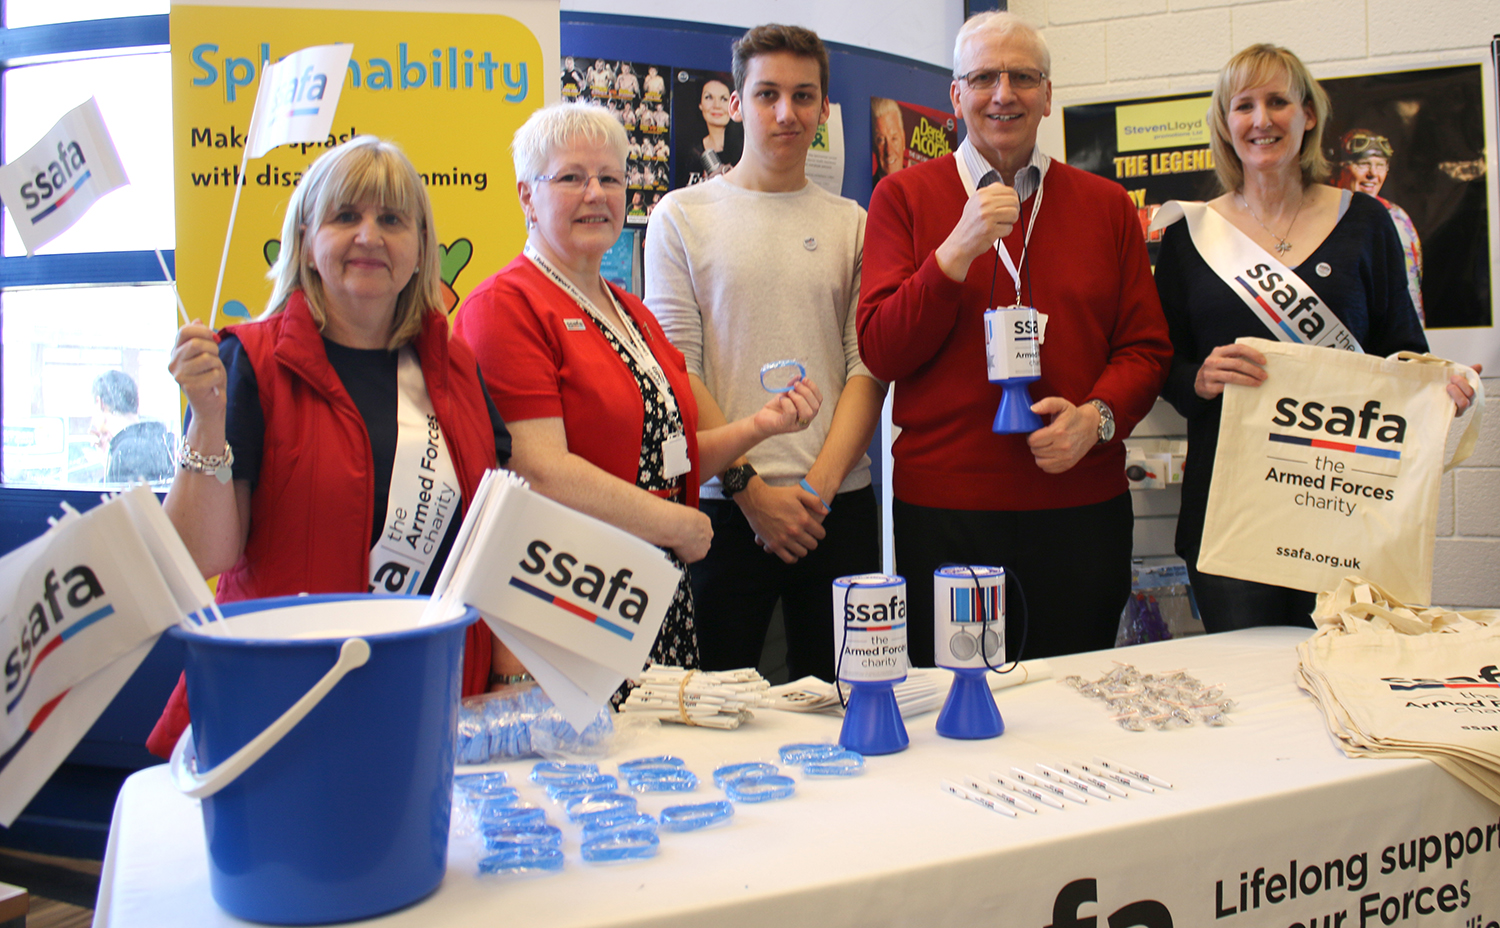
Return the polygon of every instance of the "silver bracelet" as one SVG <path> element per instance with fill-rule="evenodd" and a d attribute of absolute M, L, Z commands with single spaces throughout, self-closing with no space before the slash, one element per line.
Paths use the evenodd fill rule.
<path fill-rule="evenodd" d="M 221 455 L 204 455 L 195 450 L 184 440 L 180 446 L 178 456 L 178 466 L 184 470 L 213 476 L 222 484 L 227 484 L 233 475 L 231 469 L 234 459 L 232 448 L 227 441 Z"/>

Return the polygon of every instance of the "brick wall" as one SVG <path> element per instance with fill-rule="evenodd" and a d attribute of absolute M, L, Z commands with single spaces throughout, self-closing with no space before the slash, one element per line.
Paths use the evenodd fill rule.
<path fill-rule="evenodd" d="M 1010 0 L 1008 9 L 1044 31 L 1053 55 L 1054 112 L 1043 129 L 1042 145 L 1051 152 L 1062 152 L 1060 113 L 1063 104 L 1151 94 L 1209 89 L 1218 69 L 1236 50 L 1267 40 L 1294 49 L 1319 77 L 1487 59 L 1491 36 L 1500 32 L 1500 4 L 1492 0 L 1441 0 L 1420 4 L 1399 0 Z M 1500 606 L 1500 379 L 1486 379 L 1487 392 L 1496 397 L 1473 457 L 1443 479 L 1434 569 L 1434 601 L 1449 605 Z M 1178 498 L 1177 489 L 1135 492 L 1137 555 L 1169 554 Z M 1137 434 L 1180 434 L 1180 419 L 1163 403 Z M 1450 433 L 1450 455 L 1461 430 Z"/>

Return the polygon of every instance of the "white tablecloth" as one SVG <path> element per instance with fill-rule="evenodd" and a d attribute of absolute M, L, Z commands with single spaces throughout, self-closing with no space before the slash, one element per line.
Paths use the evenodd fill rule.
<path fill-rule="evenodd" d="M 429 899 L 373 922 L 385 926 L 537 926 L 916 925 L 1095 926 L 1155 928 L 1205 926 L 1284 928 L 1436 925 L 1482 928 L 1500 923 L 1500 810 L 1424 760 L 1351 760 L 1336 749 L 1313 702 L 1294 685 L 1295 647 L 1305 630 L 1260 629 L 1052 659 L 1054 674 L 1097 678 L 1119 660 L 1153 673 L 1179 668 L 1221 685 L 1240 704 L 1229 727 L 1131 733 L 1112 722 L 1105 707 L 1052 680 L 998 692 L 1006 733 L 995 740 L 955 742 L 934 733 L 935 712 L 907 721 L 912 745 L 901 754 L 869 758 L 862 778 L 801 780 L 790 800 L 738 806 L 731 824 L 696 833 L 662 834 L 660 854 L 649 860 L 600 866 L 581 862 L 576 830 L 558 810 L 548 815 L 564 827 L 567 867 L 556 874 L 479 877 L 473 839 L 452 837 L 446 880 Z M 95 924 L 112 928 L 242 925 L 218 909 L 210 897 L 201 817 L 196 803 L 175 793 L 162 766 L 137 773 L 126 782 L 115 811 Z M 939 778 L 1069 759 L 1089 760 L 1097 752 L 1171 781 L 1176 788 L 1010 819 L 942 793 Z M 601 765 L 659 752 L 680 755 L 707 785 L 686 797 L 642 797 L 642 809 L 723 797 L 710 783 L 713 767 L 728 762 L 775 759 L 778 745 L 838 738 L 839 719 L 762 710 L 751 724 L 732 732 L 664 726 Z M 504 765 L 523 784 L 532 760 Z M 527 798 L 546 805 L 545 794 L 526 783 Z"/>

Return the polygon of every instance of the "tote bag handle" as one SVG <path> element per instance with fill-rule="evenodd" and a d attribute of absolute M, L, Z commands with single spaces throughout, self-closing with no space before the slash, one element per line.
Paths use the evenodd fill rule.
<path fill-rule="evenodd" d="M 1390 355 L 1388 359 L 1423 364 L 1440 365 L 1462 375 L 1475 391 L 1472 401 L 1473 412 L 1457 447 L 1452 460 L 1444 465 L 1443 472 L 1447 473 L 1471 455 L 1477 444 L 1484 407 L 1485 393 L 1481 378 L 1473 369 L 1465 365 L 1429 354 L 1410 351 L 1400 351 Z"/>

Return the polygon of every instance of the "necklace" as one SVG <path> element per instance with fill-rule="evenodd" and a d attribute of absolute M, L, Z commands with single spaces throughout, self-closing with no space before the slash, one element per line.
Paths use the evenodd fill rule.
<path fill-rule="evenodd" d="M 1285 255 L 1293 247 L 1284 236 L 1278 235 L 1263 223 L 1256 213 L 1248 204 L 1242 193 L 1237 190 L 1236 195 L 1242 205 L 1262 228 L 1278 241 L 1275 249 L 1279 255 Z M 1306 199 L 1305 194 L 1300 200 L 1296 211 L 1286 231 L 1289 236 L 1300 213 L 1302 206 Z"/>

